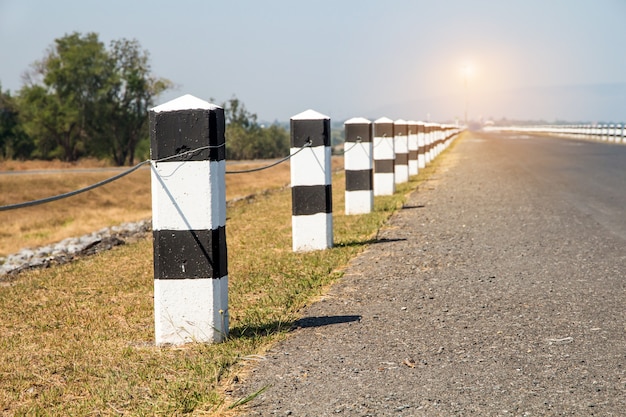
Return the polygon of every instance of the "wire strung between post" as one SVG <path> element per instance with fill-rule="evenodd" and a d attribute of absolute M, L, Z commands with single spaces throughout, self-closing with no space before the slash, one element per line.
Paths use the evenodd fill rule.
<path fill-rule="evenodd" d="M 139 163 L 133 167 L 121 173 L 107 179 L 77 190 L 57 195 L 36 200 L 8 205 L 0 206 L 0 211 L 5 211 L 30 207 L 56 201 L 74 196 L 94 189 L 105 185 L 121 178 L 137 170 L 142 166 L 152 162 L 157 163 L 162 162 L 192 154 L 205 150 L 219 148 L 226 145 L 210 145 L 201 147 L 174 155 L 156 160 L 146 160 Z M 305 145 L 292 154 L 268 166 L 245 171 L 239 171 L 225 172 L 228 174 L 233 174 L 259 171 L 279 164 L 289 159 L 307 147 L 311 146 L 310 139 Z"/>
<path fill-rule="evenodd" d="M 225 146 L 225 142 L 224 144 L 216 145 L 209 145 L 201 147 L 191 150 L 176 154 L 156 160 L 152 161 L 152 162 L 156 163 L 163 162 L 173 159 L 183 157 L 189 154 L 194 154 L 200 152 L 204 150 L 212 149 L 216 149 Z"/>
<path fill-rule="evenodd" d="M 357 145 L 362 144 L 362 139 L 359 137 L 358 136 L 356 142 L 344 142 L 344 150 L 334 155 L 340 156 L 344 155 L 356 147 Z M 353 143 L 353 144 L 350 148 L 346 149 L 345 148 L 345 144 L 348 143 Z"/>
<path fill-rule="evenodd" d="M 96 188 L 107 184 L 125 176 L 133 172 L 151 161 L 146 160 L 119 174 L 94 184 L 77 190 L 62 194 L 41 199 L 20 203 L 10 205 L 0 206 L 0 211 L 4 211 L 28 207 L 51 202 L 70 197 Z"/>
<path fill-rule="evenodd" d="M 302 147 L 292 154 L 288 155 L 285 157 L 277 161 L 266 166 L 246 170 L 234 171 L 226 171 L 226 174 L 237 174 L 257 172 L 263 170 L 273 167 L 288 160 L 300 152 L 304 149 L 311 146 L 311 142 L 309 139 Z"/>

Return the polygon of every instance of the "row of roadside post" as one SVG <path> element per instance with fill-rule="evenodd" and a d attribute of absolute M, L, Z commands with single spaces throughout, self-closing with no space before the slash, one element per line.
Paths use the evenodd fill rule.
<path fill-rule="evenodd" d="M 225 122 L 224 109 L 188 94 L 150 109 L 151 169 L 154 276 L 155 338 L 157 345 L 196 342 L 220 342 L 227 336 L 229 327 L 225 179 Z M 456 126 L 381 118 L 373 122 L 361 117 L 345 121 L 344 163 L 346 172 L 346 214 L 360 214 L 372 212 L 374 195 L 389 195 L 394 193 L 396 184 L 407 182 L 447 147 L 461 130 Z M 310 109 L 290 119 L 291 146 L 292 234 L 294 251 L 324 250 L 333 246 L 331 143 L 330 118 Z"/>
<path fill-rule="evenodd" d="M 458 126 L 390 119 L 383 117 L 373 121 L 361 117 L 349 119 L 344 123 L 345 135 L 344 151 L 345 185 L 345 213 L 349 215 L 370 213 L 373 209 L 374 197 L 394 194 L 397 184 L 406 183 L 445 149 L 460 130 Z M 333 246 L 330 126 L 330 118 L 313 110 L 308 110 L 291 118 L 292 243 L 294 251 L 324 250 Z"/>

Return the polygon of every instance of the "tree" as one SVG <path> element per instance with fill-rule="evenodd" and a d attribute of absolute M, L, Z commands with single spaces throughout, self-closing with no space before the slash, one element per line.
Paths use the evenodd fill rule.
<path fill-rule="evenodd" d="M 97 114 L 96 104 L 98 96 L 105 90 L 110 76 L 110 62 L 107 52 L 95 33 L 90 33 L 84 36 L 74 33 L 55 40 L 55 44 L 48 51 L 43 60 L 34 63 L 30 72 L 25 75 L 26 84 L 20 91 L 20 111 L 24 128 L 35 140 L 41 157 L 58 157 L 65 161 L 75 161 L 84 154 L 89 137 L 86 123 Z"/>
<path fill-rule="evenodd" d="M 258 124 L 256 114 L 248 112 L 243 103 L 235 97 L 234 97 L 222 105 L 225 113 L 226 127 L 226 155 L 227 159 L 258 159 L 282 157 L 288 154 L 289 150 L 289 136 L 286 130 L 277 124 L 273 124 L 268 129 Z"/>
<path fill-rule="evenodd" d="M 156 97 L 172 85 L 169 80 L 154 77 L 150 72 L 149 55 L 147 51 L 142 51 L 137 40 L 120 39 L 112 42 L 110 48 L 113 75 L 107 94 L 98 106 L 100 113 L 96 123 L 91 127 L 99 139 L 97 142 L 99 147 L 106 146 L 109 154 L 117 165 L 134 164 L 135 152 L 140 140 L 148 138 L 148 111 L 154 104 Z"/>
<path fill-rule="evenodd" d="M 0 159 L 6 158 L 11 159 L 17 158 L 22 159 L 29 158 L 35 147 L 33 141 L 23 130 L 19 120 L 19 112 L 15 100 L 11 95 L 9 91 L 3 92 L 0 84 Z"/>
<path fill-rule="evenodd" d="M 55 40 L 43 60 L 34 63 L 30 72 L 25 75 L 26 84 L 20 92 L 20 108 L 25 129 L 34 138 L 40 158 L 58 157 L 66 161 L 74 161 L 84 154 L 112 158 L 117 165 L 132 164 L 139 141 L 148 137 L 147 128 L 148 110 L 154 103 L 156 96 L 172 85 L 168 80 L 156 78 L 151 75 L 147 52 L 141 50 L 138 41 L 124 39 L 113 41 L 108 51 L 95 33 L 82 34 L 76 32 Z"/>

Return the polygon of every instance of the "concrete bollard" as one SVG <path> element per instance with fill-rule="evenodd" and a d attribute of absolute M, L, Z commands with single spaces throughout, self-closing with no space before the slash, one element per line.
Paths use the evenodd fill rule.
<path fill-rule="evenodd" d="M 594 139 L 598 140 L 600 139 L 601 129 L 600 125 L 598 124 L 597 124 L 593 126 L 592 133 Z"/>
<path fill-rule="evenodd" d="M 425 134 L 426 136 L 425 129 L 425 124 L 422 122 L 418 122 L 417 126 L 418 132 L 417 136 L 418 144 L 418 169 L 422 169 L 426 167 L 426 153 Z"/>
<path fill-rule="evenodd" d="M 408 142 L 408 124 L 405 120 L 399 119 L 394 122 L 394 140 L 395 162 L 394 171 L 396 184 L 400 184 L 408 182 L 409 176 L 408 161 L 409 157 Z"/>
<path fill-rule="evenodd" d="M 432 162 L 437 156 L 438 147 L 439 143 L 439 125 L 433 122 L 432 126 L 431 137 L 432 135 L 431 144 L 431 153 L 430 158 Z"/>
<path fill-rule="evenodd" d="M 408 144 L 409 158 L 408 162 L 409 176 L 413 176 L 418 174 L 419 169 L 418 160 L 418 125 L 416 121 L 408 121 Z"/>
<path fill-rule="evenodd" d="M 430 164 L 430 163 L 432 159 L 432 152 L 433 130 L 433 124 L 429 123 L 425 123 L 425 161 L 426 165 Z"/>
<path fill-rule="evenodd" d="M 325 249 L 333 247 L 333 230 L 331 173 L 330 118 L 312 110 L 307 110 L 291 118 L 291 176 L 292 198 L 292 241 L 293 251 L 308 251 Z"/>
<path fill-rule="evenodd" d="M 610 124 L 608 128 L 608 140 L 611 142 L 615 142 L 616 140 L 616 129 L 614 124 Z"/>
<path fill-rule="evenodd" d="M 151 168 L 151 180 L 153 215 L 155 344 L 181 344 L 189 342 L 220 342 L 228 335 L 228 283 L 225 223 L 226 219 L 224 113 L 221 108 L 188 94 L 150 110 Z M 204 148 L 195 152 L 186 152 Z"/>
<path fill-rule="evenodd" d="M 369 120 L 362 118 L 354 118 L 347 120 L 344 124 L 345 132 L 344 155 L 345 179 L 345 213 L 348 215 L 370 213 L 373 209 L 373 173 L 372 150 L 372 124 Z"/>
<path fill-rule="evenodd" d="M 443 129 L 442 125 L 438 124 L 436 126 L 436 137 L 434 151 L 434 157 L 432 158 L 436 158 L 442 151 L 443 135 Z"/>
<path fill-rule="evenodd" d="M 374 196 L 393 195 L 395 192 L 395 166 L 394 135 L 394 125 L 393 120 L 383 117 L 376 120 L 373 124 L 373 149 L 374 171 Z"/>

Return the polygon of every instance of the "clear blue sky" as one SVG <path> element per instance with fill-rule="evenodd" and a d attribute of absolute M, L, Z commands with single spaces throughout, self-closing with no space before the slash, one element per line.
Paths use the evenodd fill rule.
<path fill-rule="evenodd" d="M 469 119 L 506 117 L 524 119 L 610 121 L 626 121 L 626 0 L 383 0 L 349 0 L 177 1 L 0 0 L 0 80 L 3 90 L 17 91 L 22 86 L 21 75 L 58 38 L 72 32 L 96 32 L 107 45 L 112 39 L 135 38 L 150 53 L 153 72 L 174 82 L 179 88 L 163 95 L 159 103 L 187 93 L 220 103 L 235 95 L 262 120 L 284 120 L 310 107 L 337 120 L 358 116 L 440 120 L 463 119 L 466 101 Z M 471 68 L 464 88 L 463 67 Z"/>

